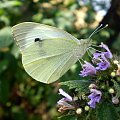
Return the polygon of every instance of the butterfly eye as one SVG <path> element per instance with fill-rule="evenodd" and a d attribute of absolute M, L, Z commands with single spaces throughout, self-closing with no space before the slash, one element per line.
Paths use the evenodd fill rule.
<path fill-rule="evenodd" d="M 35 38 L 34 42 L 40 41 L 39 42 L 42 40 L 39 38 Z"/>

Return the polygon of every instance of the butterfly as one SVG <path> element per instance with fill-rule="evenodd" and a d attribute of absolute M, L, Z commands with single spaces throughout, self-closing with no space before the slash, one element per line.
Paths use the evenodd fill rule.
<path fill-rule="evenodd" d="M 56 81 L 57 80 L 69 70 L 71 66 L 77 62 L 80 58 L 82 58 L 86 51 L 92 43 L 90 39 L 90 38 L 92 35 L 87 39 L 83 39 L 79 40 L 70 34 L 65 31 L 62 30 L 54 27 L 42 24 L 31 22 L 23 22 L 12 27 L 12 32 L 17 45 L 20 49 L 22 56 L 22 62 L 25 70 L 31 77 L 40 82 L 48 84 Z"/>

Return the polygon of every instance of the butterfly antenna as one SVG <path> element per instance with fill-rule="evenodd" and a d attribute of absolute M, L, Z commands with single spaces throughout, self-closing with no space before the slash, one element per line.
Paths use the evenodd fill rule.
<path fill-rule="evenodd" d="M 101 25 L 97 27 L 94 31 L 89 37 L 89 39 L 95 34 L 108 26 L 108 24 L 103 27 L 103 24 L 101 24 Z M 101 29 L 101 27 L 102 27 L 102 28 Z"/>

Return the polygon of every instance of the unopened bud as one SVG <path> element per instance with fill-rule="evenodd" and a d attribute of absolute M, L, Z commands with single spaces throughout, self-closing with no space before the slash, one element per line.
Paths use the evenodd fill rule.
<path fill-rule="evenodd" d="M 116 60 L 113 61 L 114 64 L 118 64 L 119 62 Z"/>
<path fill-rule="evenodd" d="M 120 65 L 118 65 L 118 69 L 116 73 L 116 75 L 120 76 Z"/>
<path fill-rule="evenodd" d="M 8 101 L 6 104 L 7 107 L 10 107 L 11 105 L 10 101 L 9 103 Z"/>
<path fill-rule="evenodd" d="M 78 97 L 76 96 L 72 98 L 74 99 L 72 100 L 77 101 L 78 99 Z"/>
<path fill-rule="evenodd" d="M 85 108 L 85 111 L 89 111 L 90 107 L 89 106 L 85 106 L 84 110 Z"/>
<path fill-rule="evenodd" d="M 86 98 L 85 94 L 82 94 L 82 99 L 85 100 Z"/>
<path fill-rule="evenodd" d="M 113 104 L 118 104 L 119 103 L 119 99 L 117 97 L 113 97 L 112 100 Z"/>
<path fill-rule="evenodd" d="M 120 82 L 120 77 L 117 77 L 117 81 Z"/>
<path fill-rule="evenodd" d="M 107 91 L 111 94 L 113 94 L 115 92 L 113 88 L 111 88 Z"/>
<path fill-rule="evenodd" d="M 89 85 L 89 89 L 97 88 L 97 86 L 96 85 L 92 83 L 92 84 Z"/>
<path fill-rule="evenodd" d="M 116 73 L 115 72 L 111 72 L 111 76 L 114 77 L 116 76 Z"/>
<path fill-rule="evenodd" d="M 101 89 L 105 89 L 105 85 L 103 85 L 102 84 Z"/>
<path fill-rule="evenodd" d="M 76 111 L 77 114 L 81 114 L 82 112 L 82 108 L 78 108 Z"/>

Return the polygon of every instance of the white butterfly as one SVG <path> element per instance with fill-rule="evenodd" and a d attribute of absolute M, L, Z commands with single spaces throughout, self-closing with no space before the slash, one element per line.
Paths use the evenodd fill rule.
<path fill-rule="evenodd" d="M 89 38 L 87 39 L 83 39 L 79 40 L 70 34 L 60 29 L 46 25 L 36 23 L 32 22 L 25 22 L 17 25 L 13 26 L 12 31 L 13 31 L 13 35 L 17 44 L 19 47 L 22 54 L 22 62 L 25 69 L 28 74 L 33 78 L 38 81 L 49 84 L 59 79 L 63 74 L 69 70 L 71 66 L 75 63 L 81 58 L 82 58 L 86 51 L 88 47 L 92 44 Z"/>

